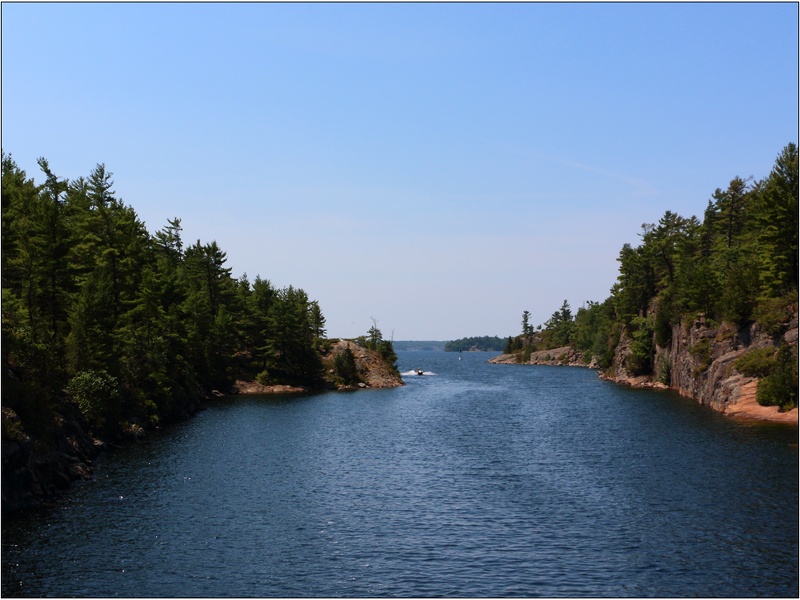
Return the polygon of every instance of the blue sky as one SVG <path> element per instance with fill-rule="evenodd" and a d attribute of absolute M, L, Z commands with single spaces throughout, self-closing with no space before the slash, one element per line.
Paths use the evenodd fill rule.
<path fill-rule="evenodd" d="M 541 324 L 567 299 L 575 310 L 586 300 L 604 301 L 617 275 L 617 256 L 624 242 L 637 244 L 641 223 L 657 221 L 666 210 L 700 217 L 711 194 L 736 176 L 766 176 L 780 150 L 798 136 L 798 5 L 794 3 L 496 4 L 2 3 L 2 145 L 20 167 L 40 181 L 36 158 L 43 155 L 61 178 L 85 176 L 101 161 L 114 175 L 116 195 L 134 207 L 151 232 L 180 216 L 186 243 L 218 241 L 235 276 L 260 274 L 278 286 L 300 286 L 323 307 L 330 337 L 364 334 L 375 318 L 386 337 L 397 339 L 453 339 L 465 336 L 517 334 L 524 309 Z"/>

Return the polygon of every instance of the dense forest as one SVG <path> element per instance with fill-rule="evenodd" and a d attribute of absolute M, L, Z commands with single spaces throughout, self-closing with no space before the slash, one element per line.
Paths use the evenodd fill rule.
<path fill-rule="evenodd" d="M 224 252 L 216 242 L 185 244 L 180 219 L 176 218 L 151 235 L 133 209 L 114 194 L 112 174 L 101 163 L 86 177 L 68 180 L 53 174 L 46 159 L 38 159 L 45 183 L 37 184 L 4 152 L 2 156 L 2 395 L 4 439 L 31 436 L 46 443 L 67 404 L 76 405 L 93 434 L 105 440 L 136 432 L 191 413 L 199 399 L 216 390 L 226 391 L 236 378 L 255 378 L 263 384 L 282 383 L 314 387 L 322 382 L 325 320 L 318 303 L 293 286 L 279 289 L 265 279 L 232 278 Z M 390 345 L 375 326 L 364 340 L 391 361 L 396 359 Z"/>
<path fill-rule="evenodd" d="M 479 337 L 469 337 L 447 342 L 444 347 L 445 351 L 453 352 L 464 351 L 502 351 L 505 345 L 505 340 L 496 336 L 481 336 Z"/>
<path fill-rule="evenodd" d="M 656 348 L 669 345 L 674 326 L 691 315 L 710 325 L 726 321 L 740 327 L 755 322 L 764 330 L 776 336 L 798 306 L 798 148 L 791 142 L 780 152 L 769 175 L 760 180 L 733 178 L 725 189 L 717 188 L 708 201 L 702 221 L 692 215 L 689 219 L 667 210 L 656 224 L 642 224 L 639 246 L 623 245 L 618 257 L 619 274 L 605 302 L 589 302 L 574 313 L 566 300 L 543 325 L 533 328 L 528 310 L 522 314 L 522 334 L 508 339 L 505 352 L 518 354 L 522 362 L 532 351 L 570 346 L 583 353 L 587 363 L 593 356 L 600 368 L 610 368 L 621 335 L 631 340 L 631 363 L 635 372 L 668 379 L 663 366 L 655 363 Z M 797 350 L 781 340 L 776 351 L 766 349 L 746 355 L 735 365 L 742 373 L 760 377 L 758 401 L 789 409 L 797 404 Z"/>

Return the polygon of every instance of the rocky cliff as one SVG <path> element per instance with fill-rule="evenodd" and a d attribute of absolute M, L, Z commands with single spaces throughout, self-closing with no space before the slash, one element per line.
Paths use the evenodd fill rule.
<path fill-rule="evenodd" d="M 776 348 L 782 340 L 796 348 L 798 341 L 798 316 L 796 308 L 791 318 L 776 334 L 769 334 L 757 323 L 738 328 L 728 323 L 717 325 L 708 323 L 702 318 L 687 320 L 673 326 L 670 343 L 664 348 L 656 346 L 656 350 L 652 375 L 634 375 L 629 367 L 631 352 L 631 340 L 624 332 L 616 349 L 613 365 L 599 376 L 604 379 L 633 387 L 656 389 L 672 389 L 729 416 L 759 420 L 798 423 L 798 409 L 782 412 L 775 406 L 760 406 L 756 400 L 758 378 L 746 376 L 737 370 L 734 363 L 747 352 L 759 348 Z M 565 365 L 596 368 L 596 361 L 586 362 L 584 355 L 568 347 L 532 352 L 529 360 L 519 364 L 518 354 L 503 354 L 488 360 L 495 364 Z"/>
<path fill-rule="evenodd" d="M 740 328 L 725 322 L 719 325 L 708 323 L 701 317 L 673 325 L 671 339 L 667 347 L 656 347 L 653 376 L 635 376 L 629 371 L 630 341 L 625 334 L 617 347 L 613 367 L 601 377 L 612 381 L 637 387 L 669 388 L 727 415 L 753 419 L 798 423 L 798 409 L 782 412 L 775 406 L 760 406 L 756 400 L 758 378 L 745 376 L 736 369 L 735 361 L 748 352 L 760 348 L 776 348 L 782 340 L 796 348 L 798 340 L 798 317 L 796 309 L 790 320 L 775 334 L 768 334 L 757 322 Z"/>
<path fill-rule="evenodd" d="M 328 380 L 331 381 L 332 371 L 335 357 L 349 349 L 354 355 L 356 366 L 361 382 L 355 386 L 344 386 L 344 388 L 351 387 L 387 388 L 398 387 L 405 384 L 397 371 L 383 359 L 379 353 L 363 346 L 352 340 L 338 340 L 323 357 L 323 363 Z M 338 389 L 343 389 L 340 385 Z"/>

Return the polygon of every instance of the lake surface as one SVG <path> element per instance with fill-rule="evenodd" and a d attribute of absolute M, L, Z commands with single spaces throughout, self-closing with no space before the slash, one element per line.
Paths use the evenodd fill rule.
<path fill-rule="evenodd" d="M 96 480 L 75 486 L 58 508 L 2 525 L 2 596 L 376 597 L 627 596 L 798 596 L 798 456 L 796 427 L 736 423 L 672 393 L 634 390 L 598 380 L 596 372 L 577 368 L 489 365 L 487 353 L 400 352 L 400 371 L 420 368 L 434 375 L 407 375 L 404 388 L 285 397 L 244 397 L 221 400 L 188 421 L 132 447 L 109 453 L 96 462 Z"/>

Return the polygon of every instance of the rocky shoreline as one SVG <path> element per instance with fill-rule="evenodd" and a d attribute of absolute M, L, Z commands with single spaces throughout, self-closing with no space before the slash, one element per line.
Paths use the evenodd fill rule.
<path fill-rule="evenodd" d="M 90 480 L 93 475 L 93 462 L 110 443 L 92 437 L 77 405 L 64 396 L 57 419 L 48 435 L 50 443 L 45 445 L 32 438 L 24 432 L 16 414 L 12 409 L 4 407 L 2 413 L 3 434 L 2 445 L 2 511 L 4 515 L 10 515 L 24 510 L 55 505 L 61 493 L 66 490 L 77 480 Z M 390 388 L 404 385 L 402 379 L 377 353 L 349 340 L 338 340 L 322 357 L 328 376 L 335 355 L 349 348 L 354 354 L 359 375 L 363 381 L 358 386 L 337 386 L 327 376 L 324 389 Z M 309 387 L 286 385 L 264 385 L 254 380 L 238 379 L 226 393 L 214 390 L 206 394 L 205 401 L 211 401 L 231 395 L 246 395 L 307 393 L 315 390 Z M 131 424 L 124 440 L 115 440 L 121 443 L 136 442 L 146 435 L 144 428 Z M 200 399 L 189 403 L 175 418 L 187 418 L 203 408 Z"/>
<path fill-rule="evenodd" d="M 367 348 L 352 340 L 338 340 L 327 350 L 323 353 L 324 381 L 323 389 L 347 390 L 373 388 L 377 389 L 404 386 L 401 376 L 386 363 L 376 351 Z M 297 393 L 306 393 L 314 390 L 308 387 L 285 385 L 264 385 L 254 380 L 245 380 L 239 379 L 234 383 L 228 395 L 244 394 L 249 395 Z M 333 366 L 335 357 L 348 349 L 353 353 L 357 371 L 361 380 L 357 385 L 341 385 L 335 382 L 333 377 L 334 373 Z M 216 392 L 215 395 L 223 396 L 227 395 Z"/>
<path fill-rule="evenodd" d="M 52 505 L 63 491 L 69 488 L 74 481 L 91 479 L 94 460 L 105 447 L 104 443 L 91 437 L 77 407 L 71 402 L 65 400 L 56 424 L 50 433 L 51 444 L 47 447 L 23 432 L 15 412 L 4 406 L 2 414 L 4 434 L 2 441 L 2 511 L 4 515 L 35 507 Z"/>
<path fill-rule="evenodd" d="M 739 328 L 727 323 L 713 326 L 701 318 L 673 325 L 670 344 L 666 347 L 656 347 L 655 363 L 668 373 L 668 384 L 653 375 L 633 375 L 627 367 L 631 341 L 623 334 L 616 350 L 612 367 L 598 375 L 601 379 L 634 388 L 673 390 L 730 417 L 743 420 L 774 422 L 798 425 L 798 408 L 782 412 L 775 406 L 761 406 L 756 399 L 757 378 L 747 376 L 737 371 L 734 365 L 736 360 L 750 350 L 758 348 L 776 348 L 781 341 L 796 347 L 798 342 L 798 316 L 796 310 L 791 320 L 786 323 L 779 334 L 769 335 L 756 323 Z M 554 365 L 575 366 L 597 369 L 594 360 L 587 362 L 583 354 L 568 347 L 532 352 L 528 361 L 519 364 L 517 354 L 503 354 L 488 360 L 494 364 Z M 707 348 L 707 352 L 702 353 L 692 350 L 700 347 Z"/>

